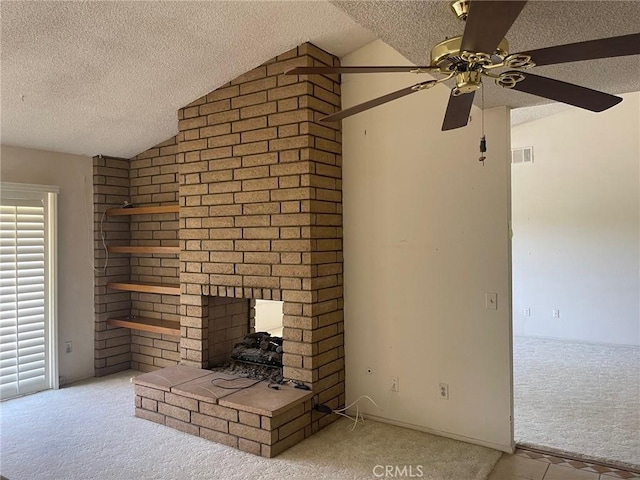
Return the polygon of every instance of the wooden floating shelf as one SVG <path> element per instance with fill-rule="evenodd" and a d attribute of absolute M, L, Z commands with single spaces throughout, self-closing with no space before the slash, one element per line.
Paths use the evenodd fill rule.
<path fill-rule="evenodd" d="M 107 210 L 106 215 L 109 216 L 116 216 L 139 215 L 148 214 L 171 213 L 179 213 L 179 205 L 176 204 L 174 205 L 153 206 L 147 207 L 120 208 Z"/>
<path fill-rule="evenodd" d="M 148 254 L 156 253 L 161 254 L 180 254 L 180 246 L 141 246 L 121 245 L 119 246 L 108 246 L 106 250 L 110 253 L 125 253 Z"/>
<path fill-rule="evenodd" d="M 113 318 L 107 320 L 107 324 L 114 326 L 164 334 L 179 336 L 180 334 L 180 323 L 176 321 L 165 320 L 141 317 L 136 317 L 132 318 Z"/>
<path fill-rule="evenodd" d="M 180 286 L 173 286 L 157 284 L 138 283 L 118 282 L 113 282 L 111 283 L 107 283 L 107 288 L 115 290 L 148 293 L 153 293 L 173 295 L 180 295 Z"/>

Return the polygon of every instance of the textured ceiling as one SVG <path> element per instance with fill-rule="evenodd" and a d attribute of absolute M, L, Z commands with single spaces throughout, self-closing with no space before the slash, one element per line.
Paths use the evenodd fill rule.
<path fill-rule="evenodd" d="M 4 144 L 86 155 L 102 154 L 130 157 L 174 135 L 177 127 L 176 116 L 179 108 L 271 58 L 307 41 L 342 56 L 373 40 L 374 36 L 356 23 L 340 9 L 325 1 L 302 2 L 262 1 L 159 2 L 113 1 L 82 2 L 34 1 L 2 2 L 0 6 L 1 33 L 0 66 L 1 92 L 1 139 Z"/>
<path fill-rule="evenodd" d="M 329 3 L 325 1 L 170 1 L 158 2 L 114 1 L 73 2 L 53 1 L 0 1 L 1 40 L 0 45 L 0 140 L 5 144 L 87 155 L 102 154 L 129 157 L 175 134 L 177 109 L 268 59 L 308 40 L 340 57 L 379 37 L 415 63 L 429 62 L 429 49 L 444 38 L 461 34 L 465 26 L 450 13 L 447 1 L 420 1 L 354 1 Z M 640 1 L 605 1 L 529 1 L 508 35 L 512 52 L 639 31 Z M 619 60 L 601 60 L 537 68 L 536 73 L 615 93 L 640 90 L 640 60 L 637 56 Z M 531 106 L 544 102 L 541 98 L 491 85 L 485 91 L 485 105 Z"/>
<path fill-rule="evenodd" d="M 510 46 L 510 53 L 569 43 L 640 32 L 640 1 L 574 1 L 529 0 L 507 35 Z M 429 65 L 431 47 L 448 37 L 460 36 L 464 31 L 464 23 L 456 18 L 450 10 L 448 1 L 425 0 L 421 1 L 337 1 L 333 2 L 360 23 L 415 64 Z M 536 68 L 531 72 L 538 74 L 615 94 L 640 90 L 640 55 L 609 59 L 570 63 Z M 549 103 L 543 98 L 499 87 L 491 83 L 484 91 L 485 107 L 505 105 L 515 108 Z M 475 95 L 476 104 L 480 101 L 481 95 Z M 522 121 L 514 110 L 517 122 Z M 551 108 L 537 111 L 557 111 Z"/>

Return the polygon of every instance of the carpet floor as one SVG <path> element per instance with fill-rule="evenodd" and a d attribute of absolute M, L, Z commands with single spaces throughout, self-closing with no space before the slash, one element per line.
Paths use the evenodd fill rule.
<path fill-rule="evenodd" d="M 640 347 L 598 345 L 520 337 L 515 337 L 514 342 L 514 385 L 515 439 L 518 444 L 584 459 L 604 462 L 622 467 L 640 468 Z"/>
<path fill-rule="evenodd" d="M 130 371 L 99 379 L 93 379 L 56 391 L 48 391 L 4 402 L 0 406 L 0 473 L 10 480 L 162 479 L 279 480 L 284 478 L 329 480 L 374 479 L 382 470 L 375 465 L 406 467 L 405 479 L 411 465 L 414 476 L 422 470 L 421 478 L 435 480 L 485 480 L 501 454 L 494 450 L 377 422 L 368 421 L 351 432 L 349 420 L 341 419 L 273 459 L 265 459 L 137 418 L 133 414 L 133 389 L 128 379 L 138 373 Z"/>

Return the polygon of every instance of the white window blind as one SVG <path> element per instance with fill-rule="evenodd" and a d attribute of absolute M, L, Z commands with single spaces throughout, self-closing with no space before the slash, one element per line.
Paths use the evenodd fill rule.
<path fill-rule="evenodd" d="M 49 243 L 49 226 L 46 195 L 39 194 L 46 201 L 27 198 L 6 198 L 3 191 L 3 197 L 0 206 L 0 396 L 4 399 L 46 389 L 56 385 L 52 378 L 52 322 L 51 281 L 51 263 Z"/>

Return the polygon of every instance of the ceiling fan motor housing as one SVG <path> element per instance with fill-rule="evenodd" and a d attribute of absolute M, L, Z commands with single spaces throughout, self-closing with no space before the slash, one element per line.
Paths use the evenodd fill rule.
<path fill-rule="evenodd" d="M 456 86 L 452 91 L 453 96 L 457 96 L 473 92 L 482 87 L 482 76 L 485 67 L 497 66 L 503 62 L 508 55 L 508 41 L 503 38 L 495 51 L 490 53 L 461 51 L 462 35 L 453 38 L 445 40 L 434 46 L 431 52 L 431 66 L 438 69 L 443 73 L 450 72 L 455 74 Z"/>
<path fill-rule="evenodd" d="M 431 59 L 430 66 L 439 68 L 442 72 L 456 70 L 461 63 L 468 63 L 467 59 L 472 58 L 481 57 L 487 54 L 491 64 L 496 64 L 502 62 L 508 55 L 509 46 L 507 40 L 503 38 L 494 52 L 461 52 L 462 36 L 457 36 L 452 38 L 444 40 L 433 47 L 431 51 Z"/>

